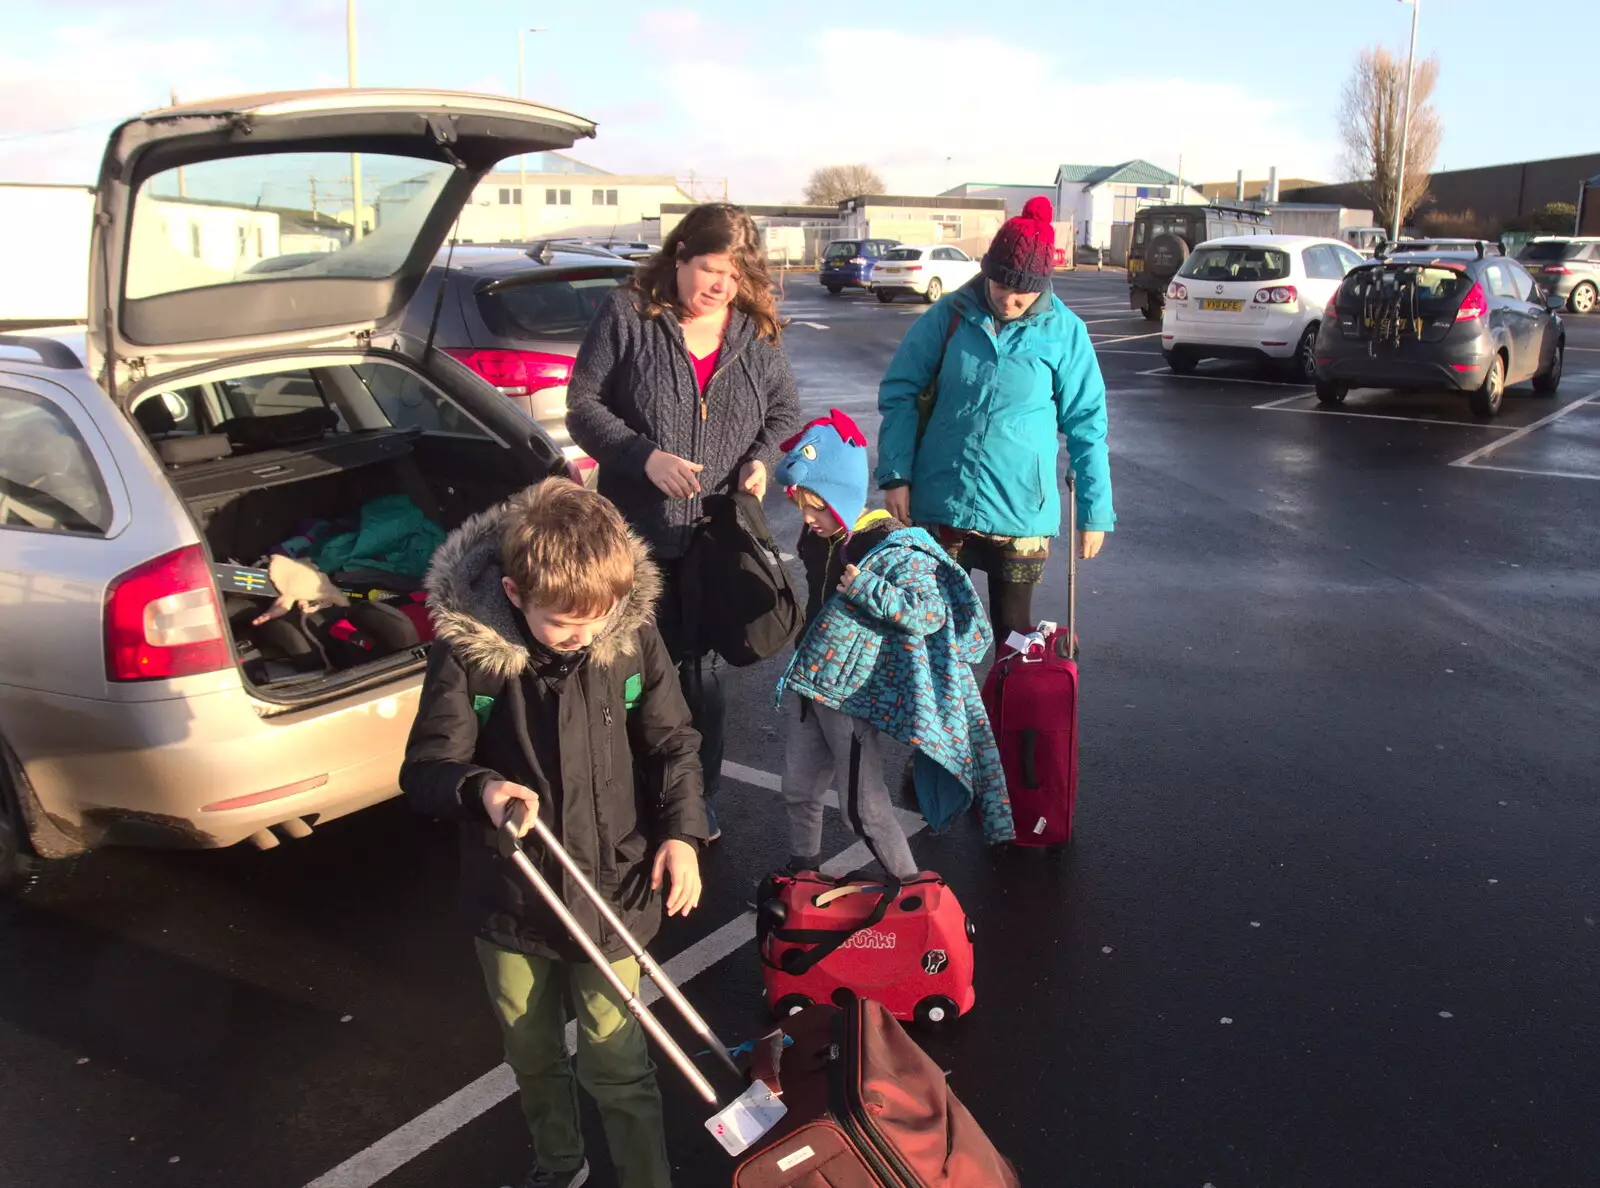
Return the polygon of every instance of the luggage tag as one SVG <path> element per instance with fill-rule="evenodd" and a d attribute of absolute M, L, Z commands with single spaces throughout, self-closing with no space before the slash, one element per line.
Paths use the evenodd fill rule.
<path fill-rule="evenodd" d="M 1012 631 L 1008 637 L 1005 645 L 1021 657 L 1022 663 L 1036 663 L 1044 660 L 1045 638 L 1038 630 L 1027 635 Z"/>
<path fill-rule="evenodd" d="M 781 1098 L 781 1085 L 778 1075 L 784 1049 L 794 1041 L 779 1028 L 767 1035 L 741 1045 L 734 1053 L 748 1050 L 751 1054 L 750 1070 L 751 1084 L 737 1099 L 705 1122 L 706 1127 L 730 1155 L 739 1156 L 776 1125 L 788 1111 Z"/>
<path fill-rule="evenodd" d="M 788 1110 L 782 1100 L 765 1082 L 758 1080 L 730 1104 L 706 1121 L 705 1126 L 731 1156 L 741 1155 L 779 1122 Z"/>

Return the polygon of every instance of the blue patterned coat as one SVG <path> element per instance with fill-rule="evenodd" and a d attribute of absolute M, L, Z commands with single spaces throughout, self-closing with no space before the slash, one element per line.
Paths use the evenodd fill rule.
<path fill-rule="evenodd" d="M 917 792 L 926 818 L 937 831 L 977 799 L 990 843 L 1013 840 L 1014 826 L 1000 758 L 971 665 L 983 659 L 992 643 L 992 632 L 970 579 L 929 534 L 918 527 L 893 532 L 864 559 L 848 591 L 829 598 L 797 647 L 795 657 L 776 691 L 780 704 L 785 688 L 870 724 L 927 757 L 918 764 Z"/>

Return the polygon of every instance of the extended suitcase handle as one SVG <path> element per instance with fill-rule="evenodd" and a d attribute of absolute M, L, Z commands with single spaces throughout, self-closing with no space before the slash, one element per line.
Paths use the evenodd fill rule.
<path fill-rule="evenodd" d="M 1068 604 L 1067 633 L 1069 654 L 1063 658 L 1073 660 L 1077 657 L 1078 641 L 1076 624 L 1078 538 L 1076 492 L 1077 475 L 1074 469 L 1068 469 L 1065 478 L 1068 508 Z"/>
<path fill-rule="evenodd" d="M 693 1062 L 649 1010 L 637 994 L 629 989 L 593 940 L 521 847 L 520 834 L 527 817 L 526 801 L 513 802 L 499 830 L 500 850 L 513 860 L 588 957 L 624 1001 L 629 1010 L 705 1100 L 714 1106 L 720 1102 L 717 1092 Z M 592 903 L 606 923 L 618 933 L 631 954 L 692 1029 L 740 1084 L 745 1078 L 725 1046 L 655 960 L 634 937 L 544 823 L 534 815 L 530 829 Z"/>

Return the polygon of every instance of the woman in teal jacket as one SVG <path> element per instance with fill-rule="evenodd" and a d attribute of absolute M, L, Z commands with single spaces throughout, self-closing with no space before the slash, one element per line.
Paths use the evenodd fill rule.
<path fill-rule="evenodd" d="M 877 481 L 891 515 L 929 529 L 962 565 L 987 571 L 996 638 L 1033 629 L 1032 591 L 1043 575 L 1050 539 L 1061 532 L 1057 434 L 1066 436 L 1072 468 L 1076 471 L 1080 557 L 1093 558 L 1115 525 L 1107 446 L 1106 390 L 1085 324 L 1051 292 L 1054 239 L 1049 200 L 1037 197 L 1001 229 L 983 260 L 983 274 L 937 303 L 907 332 L 879 388 L 881 423 Z M 937 375 L 937 398 L 925 431 L 919 442 L 917 396 Z"/>

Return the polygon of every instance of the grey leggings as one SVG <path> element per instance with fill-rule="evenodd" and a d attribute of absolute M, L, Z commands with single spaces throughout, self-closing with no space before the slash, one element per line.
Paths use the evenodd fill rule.
<path fill-rule="evenodd" d="M 850 828 L 865 840 L 871 852 L 888 873 L 907 879 L 918 872 L 883 776 L 880 733 L 869 724 L 803 698 L 795 698 L 785 707 L 786 729 L 782 792 L 788 815 L 791 866 L 814 869 L 821 856 L 824 801 L 831 780 L 838 776 L 841 809 Z"/>

